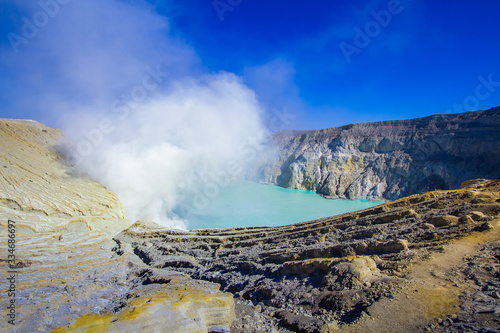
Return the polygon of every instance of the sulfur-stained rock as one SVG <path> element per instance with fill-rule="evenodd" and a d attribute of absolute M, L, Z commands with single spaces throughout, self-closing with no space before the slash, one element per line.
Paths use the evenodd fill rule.
<path fill-rule="evenodd" d="M 469 214 L 472 218 L 475 221 L 479 221 L 483 219 L 484 219 L 485 216 L 484 213 L 483 213 L 479 211 L 473 211 L 469 212 Z"/>
<path fill-rule="evenodd" d="M 466 215 L 459 218 L 458 223 L 462 225 L 469 225 L 474 223 L 475 222 L 471 216 L 470 215 Z"/>
<path fill-rule="evenodd" d="M 13 268 L 16 272 L 16 332 L 48 332 L 53 331 L 90 332 L 129 332 L 152 331 L 183 332 L 228 332 L 234 317 L 234 301 L 231 294 L 219 291 L 219 284 L 194 280 L 179 273 L 165 270 L 157 271 L 145 265 L 135 253 L 136 249 L 126 242 L 117 243 L 110 238 L 131 225 L 131 221 L 125 219 L 121 204 L 117 196 L 95 181 L 75 176 L 56 150 L 57 141 L 62 133 L 33 121 L 0 120 L 0 244 L 8 244 L 7 224 L 15 225 L 16 261 L 11 268 L 6 260 L 0 260 L 0 280 L 5 281 Z M 130 232 L 148 232 L 169 231 L 155 224 L 140 221 Z M 3 319 L 0 323 L 0 332 L 11 332 L 12 326 Z M 9 298 L 1 297 L 0 308 L 7 309 Z M 176 264 L 173 255 L 170 262 Z"/>
<path fill-rule="evenodd" d="M 128 332 L 132 333 L 144 331 L 155 332 L 190 333 L 221 332 L 228 332 L 234 317 L 234 301 L 231 295 L 218 291 L 216 287 L 209 287 L 198 283 L 177 281 L 178 284 L 158 285 L 131 294 L 132 301 L 117 313 L 91 314 L 80 317 L 72 324 L 66 327 L 55 328 L 54 333 L 71 332 L 87 332 L 91 330 L 102 332 Z"/>
<path fill-rule="evenodd" d="M 401 219 L 404 217 L 413 217 L 419 215 L 412 209 L 406 209 L 400 211 L 392 212 L 383 216 L 379 218 L 374 222 L 379 223 L 388 223 L 397 220 Z"/>
<path fill-rule="evenodd" d="M 267 228 L 209 229 L 184 232 L 158 229 L 154 227 L 142 228 L 133 227 L 115 236 L 116 241 L 130 243 L 135 251 L 144 251 L 148 254 L 144 258 L 165 253 L 164 258 L 177 255 L 195 257 L 198 265 L 169 267 L 174 270 L 199 279 L 220 283 L 221 288 L 274 313 L 276 309 L 287 309 L 287 313 L 266 319 L 279 326 L 309 325 L 306 319 L 312 317 L 325 323 L 331 320 L 330 312 L 334 312 L 336 317 L 351 320 L 377 299 L 387 294 L 388 288 L 396 283 L 392 277 L 403 277 L 413 267 L 411 258 L 419 258 L 420 249 L 425 253 L 439 249 L 442 244 L 473 231 L 475 228 L 435 228 L 432 224 L 425 225 L 430 216 L 440 217 L 463 212 L 464 207 L 471 207 L 479 196 L 487 200 L 481 203 L 481 209 L 493 214 L 496 210 L 483 208 L 495 204 L 500 192 L 500 180 L 485 182 L 475 195 L 468 195 L 469 189 L 446 191 L 436 191 L 401 199 L 357 212 L 287 226 Z M 372 223 L 388 216 L 393 216 L 385 223 Z M 453 216 L 453 223 L 459 218 Z"/>
<path fill-rule="evenodd" d="M 337 276 L 337 281 L 342 287 L 355 288 L 359 287 L 366 283 L 372 277 L 374 273 L 378 272 L 377 266 L 374 260 L 367 256 L 364 256 L 357 258 L 350 260 L 352 261 L 344 262 L 334 266 L 331 273 L 332 276 Z"/>
<path fill-rule="evenodd" d="M 281 271 L 281 275 L 308 275 L 313 274 L 319 271 L 324 273 L 330 271 L 331 267 L 340 261 L 342 259 L 324 258 L 317 258 L 313 259 L 299 261 L 292 261 L 284 262 Z"/>
<path fill-rule="evenodd" d="M 486 181 L 486 179 L 470 179 L 472 180 L 467 180 L 463 182 L 460 184 L 460 188 L 475 187 L 476 187 L 485 183 Z"/>
<path fill-rule="evenodd" d="M 212 328 L 223 328 L 228 331 L 234 316 L 234 307 L 232 294 L 220 292 L 217 284 L 193 280 L 178 273 L 161 270 L 152 270 L 136 257 L 129 243 L 121 243 L 116 255 L 110 250 L 117 244 L 107 238 L 106 234 L 98 230 L 84 232 L 73 232 L 57 233 L 39 233 L 17 236 L 16 244 L 19 250 L 16 268 L 18 272 L 16 304 L 19 315 L 16 324 L 17 331 L 49 331 L 58 327 L 73 332 L 86 332 L 92 329 L 99 331 L 120 332 L 135 332 L 150 328 L 154 331 L 167 327 L 170 332 L 206 332 Z M 5 261 L 0 261 L 0 279 L 6 279 L 9 273 Z M 0 321 L 0 331 L 8 331 L 6 321 Z M 0 307 L 7 307 L 8 298 L 1 298 Z M 0 244 L 7 244 L 7 237 L 4 233 L 0 238 Z"/>
<path fill-rule="evenodd" d="M 381 253 L 395 253 L 403 251 L 406 251 L 408 248 L 408 241 L 404 239 L 396 239 L 398 240 L 393 240 L 385 242 L 376 242 L 372 244 L 369 246 L 369 250 Z"/>
<path fill-rule="evenodd" d="M 459 223 L 458 222 L 459 218 L 455 216 L 451 215 L 442 215 L 444 216 L 439 216 L 431 218 L 429 221 L 429 223 L 434 225 L 436 227 L 444 227 Z"/>
<path fill-rule="evenodd" d="M 433 191 L 399 199 L 361 211 L 279 227 L 208 229 L 185 231 L 166 229 L 151 221 L 139 221 L 132 226 L 116 212 L 115 197 L 98 184 L 79 179 L 73 179 L 67 168 L 50 159 L 56 155 L 42 146 L 52 147 L 53 139 L 45 143 L 35 141 L 51 133 L 49 128 L 38 133 L 36 124 L 21 122 L 15 126 L 28 125 L 29 131 L 19 131 L 21 140 L 11 133 L 6 136 L 14 147 L 34 139 L 34 147 L 18 146 L 24 149 L 33 149 L 35 173 L 57 184 L 71 184 L 85 195 L 76 199 L 74 189 L 62 188 L 65 198 L 56 193 L 58 188 L 50 188 L 54 193 L 44 193 L 49 200 L 45 203 L 27 198 L 15 199 L 19 194 L 8 190 L 0 193 L 0 230 L 6 226 L 7 218 L 16 220 L 18 233 L 19 257 L 15 268 L 20 271 L 18 283 L 19 331 L 98 331 L 125 332 L 148 331 L 191 332 L 250 332 L 272 331 L 274 325 L 282 331 L 318 332 L 322 329 L 336 330 L 335 321 L 342 327 L 369 312 L 372 305 L 382 299 L 388 300 L 413 282 L 404 279 L 423 258 L 443 249 L 444 245 L 473 231 L 485 231 L 496 223 L 493 218 L 500 212 L 500 180 L 483 180 L 458 190 Z M 317 156 L 328 166 L 344 165 L 341 187 L 354 184 L 347 192 L 351 197 L 361 193 L 373 182 L 378 184 L 367 196 L 384 193 L 400 194 L 409 189 L 397 178 L 388 185 L 377 179 L 379 173 L 370 171 L 358 178 L 352 174 L 370 162 L 348 152 L 337 161 L 316 151 L 306 157 L 313 159 Z M 362 151 L 386 154 L 392 158 L 391 170 L 400 170 L 400 175 L 409 172 L 399 158 L 406 158 L 398 152 L 401 147 L 395 140 L 375 140 L 362 143 Z M 7 175 L 9 181 L 19 181 L 2 170 L 10 168 L 8 145 L 0 144 L 0 175 Z M 426 222 L 433 217 L 448 219 L 446 225 L 456 224 L 459 215 L 459 226 L 439 229 Z M 307 176 L 297 185 L 315 188 L 315 178 Z M 0 278 L 5 280 L 8 269 L 6 260 L 0 260 Z M 63 170 L 63 174 L 43 176 L 45 167 Z M 247 312 L 238 311 L 237 323 L 232 326 L 235 302 Z M 495 284 L 482 288 L 496 301 Z M 10 164 L 26 165 L 26 157 L 20 149 L 19 161 Z M 439 183 L 437 178 L 424 181 L 424 187 Z M 17 173 L 35 182 L 44 182 L 28 174 Z M 6 233 L 0 233 L 0 244 L 7 244 Z M 0 308 L 6 308 L 8 299 L 0 298 Z M 476 213 L 479 223 L 467 214 L 482 212 L 484 217 Z M 493 274 L 492 265 L 484 265 L 485 271 Z M 7 331 L 6 322 L 1 321 L 0 330 Z M 493 234 L 488 232 L 473 236 L 477 238 Z M 384 171 L 383 159 L 376 165 Z M 338 146 L 339 141 L 332 140 L 331 146 Z"/>
<path fill-rule="evenodd" d="M 10 202 L 9 206 L 14 210 L 34 210 L 42 212 L 47 215 L 62 214 L 69 216 L 99 216 L 111 218 L 123 218 L 124 214 L 120 202 L 115 194 L 111 192 L 95 181 L 70 176 L 70 170 L 61 163 L 61 157 L 57 151 L 58 139 L 62 135 L 62 131 L 49 128 L 35 121 L 10 120 L 0 119 L 0 159 L 4 166 L 0 171 L 0 199 Z"/>

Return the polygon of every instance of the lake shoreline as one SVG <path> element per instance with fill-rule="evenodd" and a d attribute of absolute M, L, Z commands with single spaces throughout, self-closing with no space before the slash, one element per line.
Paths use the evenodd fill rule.
<path fill-rule="evenodd" d="M 227 228 L 246 227 L 274 227 L 292 224 L 342 214 L 375 206 L 384 203 L 379 201 L 372 201 L 365 199 L 357 199 L 327 200 L 316 192 L 300 189 L 288 189 L 280 186 L 245 180 L 232 180 L 228 185 L 221 189 L 217 196 L 213 197 L 204 208 L 193 212 L 186 219 L 187 229 Z"/>

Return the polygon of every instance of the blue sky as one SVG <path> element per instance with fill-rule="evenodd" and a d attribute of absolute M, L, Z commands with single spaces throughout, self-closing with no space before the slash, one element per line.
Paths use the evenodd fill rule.
<path fill-rule="evenodd" d="M 76 113 L 109 104 L 140 81 L 150 67 L 160 66 L 169 75 L 155 93 L 167 92 L 177 80 L 227 71 L 241 77 L 242 82 L 254 91 L 262 106 L 270 113 L 274 110 L 286 110 L 296 118 L 286 127 L 296 129 L 326 128 L 357 122 L 412 118 L 461 110 L 484 109 L 500 105 L 500 26 L 498 22 L 500 4 L 497 0 L 467 1 L 394 0 L 388 1 L 342 1 L 320 0 L 311 2 L 288 0 L 265 1 L 249 0 L 171 0 L 167 1 L 113 0 L 92 1 L 74 0 L 45 0 L 22 3 L 10 0 L 0 3 L 0 117 L 34 119 L 56 127 Z M 41 26 L 26 39 L 26 21 L 36 23 Z M 346 48 L 352 52 L 345 56 Z"/>

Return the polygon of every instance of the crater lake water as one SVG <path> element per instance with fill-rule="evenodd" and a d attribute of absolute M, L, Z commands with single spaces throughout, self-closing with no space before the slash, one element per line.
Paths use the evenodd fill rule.
<path fill-rule="evenodd" d="M 208 200 L 205 208 L 194 211 L 186 219 L 188 229 L 242 227 L 275 226 L 281 226 L 340 214 L 367 208 L 383 203 L 361 199 L 352 200 L 336 199 L 326 199 L 312 191 L 288 189 L 272 185 L 263 184 L 247 181 L 231 181 L 227 186 L 220 188 L 219 194 Z"/>

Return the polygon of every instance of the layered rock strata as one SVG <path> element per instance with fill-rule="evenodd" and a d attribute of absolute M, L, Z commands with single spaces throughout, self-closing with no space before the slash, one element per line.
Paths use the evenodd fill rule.
<path fill-rule="evenodd" d="M 256 172 L 255 179 L 263 182 L 275 184 L 283 187 L 312 190 L 322 195 L 335 198 L 389 200 L 437 189 L 451 189 L 458 188 L 462 182 L 469 179 L 484 178 L 494 179 L 500 176 L 500 131 L 500 107 L 488 110 L 446 115 L 435 115 L 417 119 L 356 124 L 329 129 L 309 131 L 285 131 L 275 134 L 274 138 L 278 151 L 277 156 Z"/>
<path fill-rule="evenodd" d="M 120 202 L 116 195 L 93 180 L 77 177 L 70 173 L 70 169 L 65 166 L 62 157 L 56 153 L 57 142 L 63 131 L 49 128 L 37 122 L 22 120 L 0 120 L 0 201 L 2 205 L 0 213 L 7 214 L 14 214 L 18 211 L 31 212 L 39 212 L 46 216 L 65 217 L 90 216 L 107 218 L 124 219 L 124 214 Z"/>
<path fill-rule="evenodd" d="M 234 302 L 231 294 L 221 292 L 216 284 L 193 280 L 181 274 L 159 272 L 146 266 L 134 255 L 115 255 L 111 250 L 116 244 L 101 231 L 74 232 L 67 230 L 61 230 L 55 233 L 42 233 L 18 235 L 16 245 L 17 262 L 13 270 L 3 258 L 0 263 L 1 271 L 0 277 L 4 282 L 15 271 L 16 280 L 15 297 L 8 297 L 3 283 L 0 305 L 3 314 L 11 299 L 15 299 L 16 311 L 15 326 L 11 326 L 4 317 L 0 324 L 0 331 L 5 332 L 134 332 L 144 331 L 189 332 L 228 331 L 234 316 Z M 1 250 L 6 251 L 7 238 L 4 232 L 0 238 Z"/>
<path fill-rule="evenodd" d="M 329 325 L 352 323 L 376 301 L 406 289 L 411 281 L 405 279 L 413 264 L 426 258 L 433 253 L 441 251 L 445 243 L 476 231 L 488 230 L 491 219 L 500 215 L 500 181 L 478 181 L 466 183 L 461 190 L 435 191 L 407 197 L 375 207 L 343 215 L 280 227 L 193 230 L 189 232 L 178 232 L 167 230 L 152 230 L 145 222 L 137 223 L 115 237 L 119 248 L 132 246 L 134 252 L 145 264 L 158 269 L 183 273 L 197 279 L 219 283 L 222 290 L 232 292 L 239 302 L 250 301 L 277 327 L 297 332 L 319 332 Z M 240 331 L 253 332 L 247 328 Z"/>
<path fill-rule="evenodd" d="M 189 332 L 226 332 L 235 318 L 233 295 L 219 291 L 217 284 L 192 279 L 180 273 L 160 271 L 147 266 L 132 253 L 111 251 L 117 245 L 110 237 L 132 224 L 124 215 L 120 202 L 116 195 L 95 181 L 73 174 L 55 148 L 62 131 L 52 129 L 33 121 L 15 120 L 0 120 L 0 282 L 1 290 L 0 307 L 2 315 L 0 332 L 131 332 L 148 331 Z M 8 322 L 11 304 L 15 305 L 13 325 Z M 9 263 L 10 255 L 15 255 L 15 260 Z"/>

